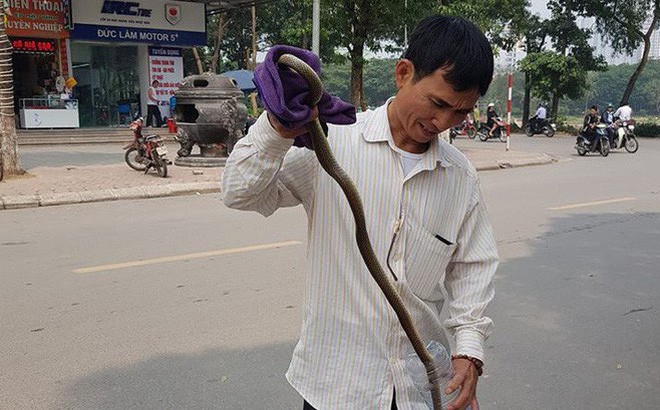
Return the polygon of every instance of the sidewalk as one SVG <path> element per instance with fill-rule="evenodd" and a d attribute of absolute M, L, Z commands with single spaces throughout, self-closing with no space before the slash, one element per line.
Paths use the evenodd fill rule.
<path fill-rule="evenodd" d="M 37 167 L 28 170 L 28 175 L 8 178 L 0 182 L 0 210 L 9 209 L 127 199 L 135 199 L 219 192 L 221 175 L 223 168 L 189 168 L 172 165 L 168 167 L 168 178 L 159 178 L 154 170 L 146 174 L 131 169 L 123 163 L 111 165 L 80 166 L 64 167 Z M 501 150 L 464 148 L 463 151 L 479 171 L 553 163 L 555 159 L 545 154 L 516 151 L 504 151 L 503 146 Z"/>

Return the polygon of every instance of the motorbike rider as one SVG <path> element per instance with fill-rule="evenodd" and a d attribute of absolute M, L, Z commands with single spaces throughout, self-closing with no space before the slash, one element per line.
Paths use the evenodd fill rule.
<path fill-rule="evenodd" d="M 487 107 L 487 126 L 489 129 L 488 134 L 489 132 L 489 137 L 492 137 L 495 130 L 496 130 L 498 126 L 497 119 L 498 115 L 495 110 L 494 105 L 494 103 L 489 103 Z"/>
<path fill-rule="evenodd" d="M 479 106 L 478 108 L 478 104 L 475 104 L 475 105 L 472 112 L 474 126 L 478 129 L 479 129 L 481 120 Z"/>
<path fill-rule="evenodd" d="M 598 109 L 596 105 L 592 105 L 589 110 L 589 111 L 585 116 L 583 122 L 582 135 L 587 139 L 586 144 L 590 144 L 594 143 L 597 137 L 596 125 L 599 123 Z M 578 140 L 579 143 L 579 137 Z"/>
<path fill-rule="evenodd" d="M 615 127 L 614 120 L 613 105 L 610 103 L 608 103 L 600 118 L 600 122 L 607 125 L 606 129 L 611 146 L 614 140 L 615 134 L 614 125 Z"/>
<path fill-rule="evenodd" d="M 530 117 L 530 121 L 533 121 L 532 125 L 535 125 L 539 127 L 539 128 L 545 125 L 547 117 L 547 111 L 543 102 L 540 102 L 538 106 L 537 110 L 535 114 L 531 119 Z"/>
<path fill-rule="evenodd" d="M 623 101 L 621 106 L 616 110 L 613 116 L 615 121 L 617 120 L 626 121 L 630 121 L 632 117 L 632 108 L 629 106 L 628 101 Z"/>

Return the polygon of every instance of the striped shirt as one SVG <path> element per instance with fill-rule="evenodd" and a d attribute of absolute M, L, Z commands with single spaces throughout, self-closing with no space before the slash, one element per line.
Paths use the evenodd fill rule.
<path fill-rule="evenodd" d="M 279 207 L 303 205 L 308 216 L 307 277 L 301 335 L 286 376 L 293 387 L 314 407 L 320 409 L 390 409 L 394 386 L 399 409 L 427 409 L 405 370 L 405 356 L 412 349 L 394 313 L 364 265 L 355 242 L 353 217 L 341 189 L 321 168 L 312 151 L 292 146 L 292 140 L 280 137 L 271 126 L 264 112 L 250 129 L 250 133 L 238 142 L 227 162 L 222 181 L 223 200 L 228 207 L 256 211 L 268 217 Z M 499 261 L 492 230 L 482 198 L 476 171 L 460 152 L 440 139 L 434 140 L 412 171 L 405 177 L 389 128 L 387 109 L 385 105 L 358 115 L 357 123 L 347 126 L 329 126 L 329 141 L 338 162 L 355 182 L 364 203 L 367 228 L 375 251 L 385 271 L 395 273 L 392 279 L 422 336 L 428 341 L 435 340 L 448 346 L 445 329 L 453 335 L 456 347 L 455 352 L 484 360 L 484 341 L 492 330 L 492 321 L 483 313 L 494 294 L 492 280 Z M 449 318 L 443 322 L 438 316 L 446 299 Z"/>

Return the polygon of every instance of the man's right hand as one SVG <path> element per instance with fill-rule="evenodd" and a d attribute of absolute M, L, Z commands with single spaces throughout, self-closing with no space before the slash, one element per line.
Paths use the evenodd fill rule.
<path fill-rule="evenodd" d="M 268 119 L 271 125 L 277 132 L 282 138 L 293 139 L 308 132 L 307 128 L 305 126 L 293 129 L 288 129 L 283 126 L 277 119 L 274 115 L 267 113 Z M 312 111 L 312 115 L 309 121 L 312 121 L 318 118 L 318 110 L 315 106 Z"/>

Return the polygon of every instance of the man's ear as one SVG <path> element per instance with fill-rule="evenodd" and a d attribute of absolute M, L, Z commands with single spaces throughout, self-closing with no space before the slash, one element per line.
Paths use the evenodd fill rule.
<path fill-rule="evenodd" d="M 402 59 L 397 62 L 395 69 L 395 80 L 398 91 L 401 87 L 405 84 L 413 79 L 414 75 L 414 65 L 410 60 L 406 59 Z"/>

